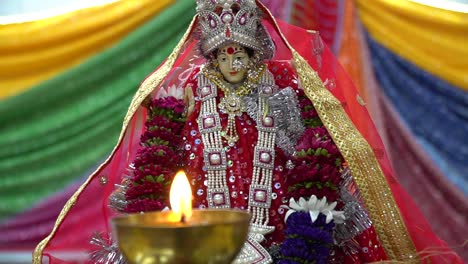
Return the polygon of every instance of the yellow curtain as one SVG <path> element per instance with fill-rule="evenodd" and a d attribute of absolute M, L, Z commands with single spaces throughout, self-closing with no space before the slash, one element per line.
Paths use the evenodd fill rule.
<path fill-rule="evenodd" d="M 468 91 L 468 13 L 464 13 L 440 9 L 405 0 L 357 0 L 361 19 L 371 36 L 388 49 L 423 69 L 448 82 L 463 89 Z"/>
<path fill-rule="evenodd" d="M 46 19 L 24 23 L 0 25 L 0 99 L 16 94 L 42 81 L 46 80 L 80 62 L 94 54 L 110 46 L 175 1 L 173 0 L 141 0 L 137 1 L 131 0 L 123 0 L 109 4 L 85 9 Z"/>

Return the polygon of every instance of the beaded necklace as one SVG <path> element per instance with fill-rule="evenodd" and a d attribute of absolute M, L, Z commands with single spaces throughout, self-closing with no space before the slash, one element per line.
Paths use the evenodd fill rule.
<path fill-rule="evenodd" d="M 255 120 L 257 125 L 258 133 L 257 143 L 254 149 L 252 180 L 249 191 L 248 210 L 252 215 L 248 240 L 236 263 L 249 263 L 261 257 L 263 261 L 255 263 L 271 263 L 271 258 L 268 253 L 259 243 L 265 239 L 264 235 L 274 231 L 274 227 L 269 225 L 269 209 L 271 205 L 272 179 L 275 156 L 275 148 L 276 129 L 274 116 L 267 113 L 268 106 L 267 98 L 273 94 L 274 81 L 271 74 L 265 70 L 267 66 L 263 65 L 256 69 L 257 74 L 247 78 L 247 84 L 242 87 L 246 88 L 234 90 L 221 80 L 220 76 L 209 70 L 202 68 L 202 74 L 198 74 L 198 83 L 197 94 L 202 102 L 199 116 L 197 120 L 204 147 L 203 153 L 205 166 L 208 180 L 207 193 L 208 207 L 213 208 L 231 208 L 229 191 L 226 180 L 227 161 L 225 149 L 223 145 L 222 136 L 226 139 L 228 145 L 233 146 L 239 140 L 235 126 L 236 118 L 246 111 L 241 97 L 250 94 L 256 87 L 260 87 L 258 99 L 258 107 Z M 217 92 L 217 86 L 224 92 L 224 97 L 220 101 L 218 108 L 228 115 L 228 124 L 226 130 L 222 130 L 220 119 L 216 104 Z"/>

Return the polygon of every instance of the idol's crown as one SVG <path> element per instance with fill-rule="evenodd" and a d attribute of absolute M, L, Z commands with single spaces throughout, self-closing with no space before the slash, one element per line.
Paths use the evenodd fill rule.
<path fill-rule="evenodd" d="M 268 50 L 272 44 L 270 39 L 261 23 L 261 14 L 254 0 L 197 0 L 197 11 L 199 18 L 199 30 L 201 45 L 201 52 L 207 57 L 211 52 L 228 43 L 233 42 L 261 53 L 272 53 Z"/>

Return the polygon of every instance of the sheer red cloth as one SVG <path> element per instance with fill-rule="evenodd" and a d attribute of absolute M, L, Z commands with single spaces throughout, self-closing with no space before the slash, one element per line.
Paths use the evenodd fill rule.
<path fill-rule="evenodd" d="M 118 214 L 108 207 L 108 197 L 115 189 L 115 184 L 120 184 L 139 148 L 140 138 L 143 131 L 146 117 L 146 108 L 140 107 L 132 116 L 112 154 L 78 191 L 72 197 L 60 215 L 53 232 L 43 242 L 43 251 L 38 248 L 43 260 L 48 259 L 50 263 L 89 263 L 89 253 L 97 248 L 88 242 L 95 232 L 111 235 L 110 219 Z M 381 141 L 365 107 L 359 103 L 357 92 L 351 81 L 317 33 L 303 30 L 280 22 L 281 31 L 292 46 L 317 72 L 327 88 L 339 101 L 353 123 L 360 124 L 357 128 L 371 146 L 390 187 L 407 229 L 419 255 L 424 259 L 430 259 L 431 263 L 462 263 L 461 259 L 452 252 L 434 233 L 407 193 L 401 188 L 394 176 Z M 190 73 L 205 61 L 197 55 L 195 39 L 188 38 L 173 67 L 161 84 L 154 87 L 155 95 L 159 90 L 173 85 L 182 86 L 188 82 L 193 82 Z M 272 72 L 283 77 L 276 78 L 277 85 L 283 87 L 292 85 L 295 73 L 291 60 L 291 53 L 269 20 L 263 21 L 276 44 L 277 51 L 273 60 L 284 63 L 275 69 L 270 62 L 270 68 Z M 237 195 L 233 201 L 233 206 L 241 208 L 246 206 L 245 193 L 249 184 L 248 177 L 239 177 L 239 175 L 248 175 L 251 153 L 231 153 L 238 162 L 233 168 L 237 175 L 229 183 L 229 187 L 238 190 Z M 359 258 L 349 258 L 348 263 L 370 262 L 386 258 L 375 231 L 371 228 L 359 236 L 358 240 L 362 245 L 371 242 L 372 249 L 368 251 L 361 250 Z M 287 186 L 281 186 L 282 173 L 275 171 L 273 185 L 279 187 L 274 191 L 278 196 L 273 202 L 270 212 L 270 216 L 278 230 L 268 239 L 267 243 L 272 243 L 282 238 L 281 227 L 284 223 L 282 214 L 278 210 Z M 202 167 L 193 163 L 203 160 L 201 158 L 187 161 L 190 165 L 188 170 L 192 176 L 192 190 L 195 198 L 194 206 L 199 207 L 204 204 L 203 195 L 206 191 L 202 178 L 198 178 Z M 255 124 L 248 121 L 249 117 L 243 116 L 245 123 L 238 122 L 238 131 L 246 131 L 245 136 L 241 135 L 240 143 L 247 152 L 255 136 Z M 196 146 L 197 135 L 192 135 L 190 131 L 195 130 L 196 123 L 194 119 L 196 115 L 192 115 L 187 121 L 185 130 L 187 140 L 191 140 L 191 147 Z M 284 158 L 279 154 L 276 162 L 281 162 Z M 289 74 L 280 74 L 285 68 Z M 195 155 L 201 154 L 195 151 Z"/>

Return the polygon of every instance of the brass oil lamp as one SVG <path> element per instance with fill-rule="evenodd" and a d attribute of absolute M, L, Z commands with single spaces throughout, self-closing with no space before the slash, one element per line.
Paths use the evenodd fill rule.
<path fill-rule="evenodd" d="M 234 210 L 192 210 L 190 185 L 184 172 L 179 172 L 175 177 L 171 187 L 170 200 L 172 211 L 141 213 L 143 214 L 132 214 L 112 219 L 112 225 L 120 248 L 129 264 L 167 264 L 171 263 L 184 264 L 192 264 L 231 263 L 240 251 L 247 237 L 249 226 L 250 215 L 246 212 Z"/>

